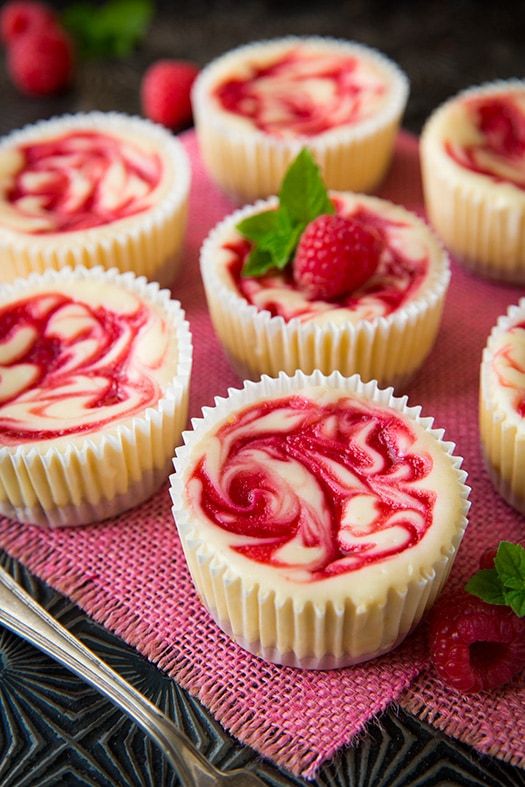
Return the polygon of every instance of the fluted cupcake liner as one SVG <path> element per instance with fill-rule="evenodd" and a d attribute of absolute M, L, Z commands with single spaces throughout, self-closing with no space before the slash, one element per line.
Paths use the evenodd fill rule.
<path fill-rule="evenodd" d="M 87 280 L 114 283 L 138 295 L 142 300 L 160 308 L 172 333 L 176 348 L 176 359 L 173 377 L 154 406 L 148 407 L 134 416 L 117 419 L 85 435 L 75 434 L 70 437 L 11 446 L 0 445 L 0 513 L 17 520 L 45 526 L 78 525 L 96 521 L 118 514 L 148 498 L 169 474 L 170 460 L 186 425 L 192 357 L 191 334 L 179 302 L 170 299 L 170 292 L 131 273 L 120 274 L 116 269 L 107 270 L 65 267 L 60 271 L 49 271 L 41 275 L 36 274 L 3 286 L 0 305 L 22 296 L 28 286 L 40 285 L 59 286 L 63 281 Z"/>
<path fill-rule="evenodd" d="M 242 378 L 257 378 L 262 374 L 277 375 L 281 370 L 292 375 L 298 368 L 308 374 L 318 369 L 327 375 L 336 370 L 345 375 L 357 373 L 365 380 L 375 379 L 385 385 L 404 385 L 422 364 L 433 346 L 439 327 L 450 276 L 448 256 L 428 227 L 413 215 L 396 206 L 397 210 L 425 230 L 441 256 L 418 296 L 387 316 L 344 323 L 322 322 L 303 322 L 295 318 L 288 320 L 252 305 L 220 275 L 214 260 L 220 243 L 246 217 L 276 206 L 274 198 L 241 209 L 227 217 L 212 230 L 201 248 L 200 267 L 212 323 L 234 368 Z M 392 205 L 384 200 L 366 199 L 378 204 Z"/>
<path fill-rule="evenodd" d="M 486 346 L 483 352 L 480 375 L 480 432 L 482 449 L 487 469 L 495 487 L 501 496 L 513 507 L 525 515 L 525 419 L 517 414 L 513 414 L 499 401 L 493 396 L 493 372 L 492 368 L 495 347 L 498 341 L 512 326 L 525 321 L 525 297 L 517 305 L 511 306 L 506 314 L 499 318 L 490 335 Z"/>
<path fill-rule="evenodd" d="M 461 100 L 516 89 L 525 90 L 525 81 L 509 80 L 492 82 L 463 91 L 446 102 L 433 113 L 427 121 L 422 133 L 420 150 L 426 210 L 432 224 L 447 246 L 467 268 L 484 277 L 517 283 L 525 283 L 525 191 L 508 182 L 498 181 L 486 175 L 473 172 L 457 164 L 444 150 L 441 127 L 451 107 Z"/>
<path fill-rule="evenodd" d="M 317 371 L 308 376 L 299 371 L 292 377 L 282 374 L 277 378 L 262 377 L 258 383 L 246 381 L 242 390 L 230 389 L 227 398 L 215 398 L 215 407 L 203 407 L 203 417 L 192 421 L 193 431 L 183 433 L 184 445 L 177 449 L 171 484 L 173 514 L 191 574 L 200 598 L 220 627 L 244 648 L 269 661 L 307 669 L 337 668 L 373 658 L 394 648 L 411 631 L 434 601 L 446 581 L 467 523 L 469 488 L 465 485 L 466 473 L 461 470 L 462 458 L 453 454 L 454 444 L 443 440 L 443 430 L 433 429 L 433 419 L 420 416 L 421 407 L 408 407 L 407 398 L 394 397 L 392 388 L 380 389 L 374 380 L 366 384 L 356 375 L 346 378 L 336 372 L 327 377 Z M 193 509 L 186 493 L 186 485 L 199 455 L 199 444 L 222 424 L 252 404 L 297 393 L 314 386 L 340 391 L 342 396 L 356 394 L 375 404 L 391 408 L 428 432 L 447 457 L 456 488 L 450 491 L 455 501 L 455 521 L 434 525 L 443 529 L 419 563 L 407 557 L 395 582 L 390 577 L 385 563 L 366 577 L 373 582 L 375 599 L 364 599 L 362 570 L 312 583 L 276 583 L 254 561 L 243 559 L 245 566 L 227 547 L 199 525 L 200 514 Z"/>
<path fill-rule="evenodd" d="M 121 272 L 129 271 L 159 282 L 163 286 L 170 284 L 178 271 L 187 218 L 187 205 L 190 182 L 190 164 L 184 148 L 176 138 L 160 126 L 138 117 L 133 117 L 118 113 L 91 112 L 64 116 L 42 121 L 10 134 L 0 142 L 0 152 L 56 134 L 62 134 L 76 130 L 99 131 L 103 133 L 147 135 L 148 142 L 154 144 L 156 152 L 161 155 L 164 170 L 168 167 L 158 187 L 152 192 L 152 207 L 134 215 L 84 230 L 44 234 L 24 233 L 0 225 L 0 282 L 67 266 L 116 268 Z"/>
<path fill-rule="evenodd" d="M 281 181 L 290 163 L 304 145 L 311 150 L 322 170 L 324 179 L 329 188 L 342 190 L 371 191 L 382 178 L 391 159 L 395 138 L 408 96 L 408 80 L 398 66 L 376 50 L 356 43 L 327 37 L 290 37 L 282 39 L 255 42 L 232 50 L 209 64 L 198 77 L 191 93 L 197 132 L 201 151 L 205 164 L 214 178 L 224 190 L 244 202 L 278 193 Z M 267 52 L 280 52 L 284 48 L 301 43 L 328 46 L 335 52 L 347 56 L 361 56 L 381 67 L 389 80 L 390 95 L 384 106 L 375 116 L 351 125 L 341 126 L 317 136 L 290 138 L 276 138 L 253 127 L 242 126 L 218 111 L 210 95 L 211 90 L 221 79 L 229 76 L 240 58 L 248 60 L 264 47 Z"/>

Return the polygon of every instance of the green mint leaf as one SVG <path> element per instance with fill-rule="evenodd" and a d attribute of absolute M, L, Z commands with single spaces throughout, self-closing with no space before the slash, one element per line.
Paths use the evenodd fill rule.
<path fill-rule="evenodd" d="M 308 223 L 323 214 L 333 214 L 335 210 L 322 180 L 319 168 L 308 150 L 304 148 L 290 166 L 285 175 L 280 192 L 278 208 L 248 217 L 237 224 L 238 231 L 254 245 L 242 271 L 242 276 L 261 276 L 267 273 L 272 267 L 281 270 L 291 261 L 300 238 Z"/>
<path fill-rule="evenodd" d="M 497 572 L 503 585 L 509 589 L 521 590 L 525 595 L 525 549 L 518 544 L 514 544 L 503 540 L 499 545 L 497 553 L 494 561 Z"/>
<path fill-rule="evenodd" d="M 255 247 L 250 253 L 245 263 L 241 272 L 243 276 L 255 277 L 262 276 L 274 267 L 272 255 L 268 251 Z"/>
<path fill-rule="evenodd" d="M 510 606 L 514 613 L 519 617 L 525 617 L 525 590 L 517 590 L 505 590 L 505 601 L 508 606 Z"/>
<path fill-rule="evenodd" d="M 286 210 L 292 222 L 306 224 L 323 214 L 331 214 L 336 211 L 329 197 L 318 166 L 309 150 L 305 147 L 298 155 L 287 171 L 283 181 L 279 195 L 280 208 Z"/>
<path fill-rule="evenodd" d="M 266 236 L 279 230 L 280 224 L 280 219 L 277 210 L 272 210 L 250 216 L 241 221 L 236 228 L 246 238 L 257 243 L 263 241 Z"/>
<path fill-rule="evenodd" d="M 63 24 L 75 39 L 81 55 L 88 57 L 124 57 L 131 53 L 145 33 L 151 19 L 153 8 L 152 0 L 108 0 L 104 6 L 89 2 L 78 2 L 65 9 L 62 19 Z"/>
<path fill-rule="evenodd" d="M 300 237 L 304 229 L 304 225 L 296 225 L 295 227 L 291 227 L 286 230 L 281 230 L 271 236 L 267 236 L 263 243 L 261 244 L 261 248 L 270 253 L 273 261 L 274 267 L 280 270 L 284 269 L 290 260 L 294 252 Z"/>
<path fill-rule="evenodd" d="M 502 583 L 495 569 L 484 569 L 479 571 L 470 578 L 465 586 L 465 590 L 469 593 L 478 597 L 490 604 L 503 605 L 507 604 Z"/>

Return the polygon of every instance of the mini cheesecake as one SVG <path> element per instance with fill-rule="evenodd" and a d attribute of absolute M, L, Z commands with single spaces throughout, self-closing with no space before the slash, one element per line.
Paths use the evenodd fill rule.
<path fill-rule="evenodd" d="M 489 472 L 496 487 L 505 500 L 525 515 L 525 298 L 517 305 L 511 307 L 506 315 L 500 318 L 491 333 L 483 355 L 480 379 L 480 428 L 482 445 Z"/>
<path fill-rule="evenodd" d="M 92 112 L 44 121 L 7 136 L 0 144 L 0 281 L 6 281 L 50 268 L 58 269 L 66 265 L 116 267 L 123 272 L 128 270 L 164 284 L 171 282 L 175 274 L 185 226 L 190 173 L 187 157 L 180 143 L 165 130 L 147 121 L 119 114 Z"/>
<path fill-rule="evenodd" d="M 350 193 L 332 192 L 330 196 L 338 214 L 349 218 L 374 231 L 381 241 L 381 254 L 376 271 L 360 288 L 328 301 L 312 299 L 293 279 L 293 262 L 282 271 L 274 270 L 259 278 L 243 276 L 242 270 L 251 248 L 236 228 L 241 220 L 277 206 L 275 199 L 248 207 L 229 216 L 211 232 L 201 251 L 201 271 L 213 325 L 234 367 L 242 377 L 256 378 L 262 373 L 276 375 L 282 370 L 292 375 L 296 368 L 308 373 L 318 369 L 327 374 L 337 370 L 346 375 L 357 372 L 366 380 L 375 379 L 384 384 L 405 383 L 423 363 L 435 340 L 450 276 L 448 256 L 429 228 L 411 212 L 384 200 Z"/>
<path fill-rule="evenodd" d="M 512 80 L 507 82 L 497 82 L 470 89 L 451 99 L 433 113 L 424 128 L 421 143 L 422 172 L 427 212 L 435 228 L 451 251 L 475 272 L 494 278 L 519 283 L 525 282 L 525 81 Z"/>
<path fill-rule="evenodd" d="M 292 379 L 284 375 L 246 384 L 243 390 L 231 390 L 227 399 L 217 399 L 215 408 L 206 408 L 177 453 L 172 483 L 173 513 L 198 594 L 218 624 L 243 647 L 269 661 L 302 668 L 323 669 L 341 667 L 379 656 L 397 646 L 432 604 L 446 580 L 466 525 L 468 491 L 460 459 L 452 455 L 453 444 L 442 442 L 443 432 L 431 429 L 432 420 L 420 418 L 420 408 L 409 408 L 405 399 L 393 398 L 391 389 L 380 390 L 374 382 L 363 384 L 358 377 L 344 378 L 336 372 L 327 378 L 318 372 L 308 377 L 299 372 Z"/>
<path fill-rule="evenodd" d="M 372 190 L 383 176 L 391 157 L 395 137 L 407 99 L 408 85 L 406 78 L 396 65 L 376 51 L 351 42 L 321 37 L 290 37 L 254 43 L 231 51 L 209 64 L 198 77 L 193 89 L 193 104 L 196 127 L 203 158 L 212 175 L 223 188 L 244 202 L 275 194 L 284 173 L 300 147 L 309 146 L 322 169 L 325 181 L 330 188 L 365 191 Z"/>
<path fill-rule="evenodd" d="M 82 524 L 115 515 L 149 497 L 167 476 L 168 464 L 186 422 L 192 341 L 179 302 L 170 300 L 169 292 L 134 276 L 100 269 L 66 269 L 35 275 L 3 287 L 0 302 L 0 513 L 21 521 L 52 526 Z"/>

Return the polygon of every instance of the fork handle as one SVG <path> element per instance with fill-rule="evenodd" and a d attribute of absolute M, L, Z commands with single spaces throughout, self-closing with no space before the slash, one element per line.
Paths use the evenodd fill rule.
<path fill-rule="evenodd" d="M 187 737 L 152 703 L 129 684 L 76 638 L 25 592 L 15 580 L 0 565 L 0 623 L 25 639 L 82 678 L 132 718 L 158 745 L 175 768 L 183 784 L 189 787 L 211 787 L 220 781 L 220 774 L 200 753 Z"/>

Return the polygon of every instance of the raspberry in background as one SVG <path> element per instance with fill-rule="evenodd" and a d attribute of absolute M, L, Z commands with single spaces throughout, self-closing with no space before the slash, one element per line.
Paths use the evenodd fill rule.
<path fill-rule="evenodd" d="M 67 87 L 71 80 L 73 71 L 73 46 L 67 33 L 58 27 L 49 27 L 28 32 L 15 40 L 9 49 L 7 55 L 7 68 L 14 85 L 20 90 L 28 95 L 35 96 L 42 96 L 58 92 Z"/>
<path fill-rule="evenodd" d="M 525 667 L 525 618 L 519 618 L 509 607 L 490 604 L 461 590 L 456 594 L 443 597 L 437 602 L 430 617 L 429 634 L 430 657 L 441 679 L 448 685 L 464 693 L 470 693 L 497 688 L 507 683 Z"/>
<path fill-rule="evenodd" d="M 142 81 L 141 92 L 142 107 L 144 115 L 149 119 L 173 130 L 184 126 L 190 123 L 192 116 L 192 110 L 190 96 L 191 88 L 199 70 L 195 64 L 186 61 L 170 60 L 161 60 L 149 67 L 145 73 Z"/>
<path fill-rule="evenodd" d="M 379 235 L 375 230 L 367 228 L 363 223 L 338 215 L 321 215 L 308 224 L 298 244 L 293 264 L 294 278 L 297 285 L 312 298 L 328 299 L 343 295 L 357 289 L 367 281 L 375 271 L 379 262 L 382 245 Z"/>
<path fill-rule="evenodd" d="M 6 46 L 10 46 L 23 35 L 33 31 L 45 29 L 58 26 L 58 20 L 54 11 L 46 4 L 29 0 L 16 0 L 5 4 L 0 13 L 0 36 L 2 41 Z"/>

